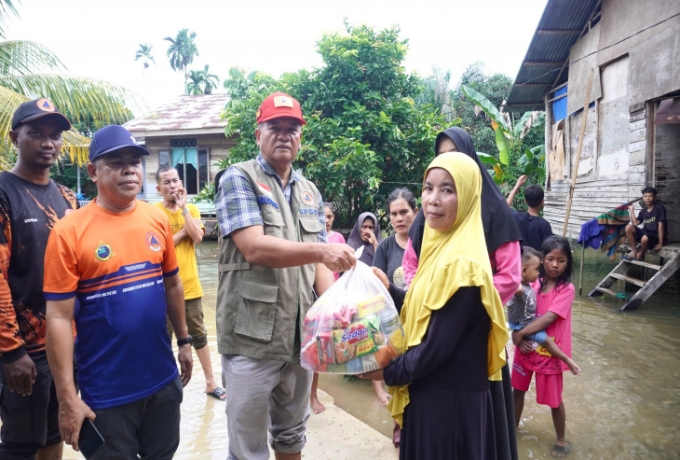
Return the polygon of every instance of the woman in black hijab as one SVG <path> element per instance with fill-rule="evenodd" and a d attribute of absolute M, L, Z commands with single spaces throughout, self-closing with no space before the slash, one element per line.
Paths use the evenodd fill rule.
<path fill-rule="evenodd" d="M 477 154 L 470 136 L 464 129 L 453 127 L 438 134 L 435 143 L 435 156 L 451 150 L 468 154 L 478 165 L 482 174 L 482 187 L 481 202 L 482 218 L 486 244 L 494 274 L 493 281 L 504 305 L 508 302 L 521 282 L 521 253 L 520 246 L 521 236 L 506 200 L 499 190 Z M 491 381 L 490 386 L 494 408 L 496 435 L 496 443 L 500 460 L 518 460 L 511 381 L 507 364 L 502 370 L 502 381 Z M 425 219 L 421 208 L 409 231 L 410 241 L 405 252 L 403 266 L 408 284 L 415 273 L 423 237 Z"/>
<path fill-rule="evenodd" d="M 509 225 L 515 221 L 505 199 L 501 193 L 476 153 L 471 137 L 464 129 L 453 127 L 442 132 L 437 136 L 435 144 L 435 155 L 449 151 L 448 147 L 452 141 L 454 150 L 466 154 L 472 158 L 478 165 L 482 173 L 483 184 L 482 193 L 482 217 L 488 253 L 492 254 L 501 246 L 506 243 L 521 240 L 521 235 L 516 225 Z M 422 242 L 422 233 L 425 220 L 421 209 L 409 232 L 413 248 L 418 256 Z"/>
<path fill-rule="evenodd" d="M 381 240 L 380 228 L 377 217 L 372 212 L 364 212 L 359 217 L 348 238 L 347 244 L 356 251 L 363 247 L 359 260 L 371 267 L 375 251 Z"/>

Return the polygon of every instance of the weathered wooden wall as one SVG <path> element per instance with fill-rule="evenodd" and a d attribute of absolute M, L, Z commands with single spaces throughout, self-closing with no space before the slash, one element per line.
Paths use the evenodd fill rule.
<path fill-rule="evenodd" d="M 680 125 L 676 124 L 656 125 L 654 132 L 654 175 L 655 175 L 653 184 L 659 193 L 659 197 L 666 208 L 669 228 L 669 241 L 680 241 Z"/>
<path fill-rule="evenodd" d="M 564 173 L 551 176 L 545 200 L 544 216 L 552 223 L 554 233 L 562 234 L 579 139 L 586 85 L 592 72 L 594 89 L 590 99 L 594 104 L 587 109 L 588 115 L 566 236 L 577 238 L 583 223 L 612 208 L 641 196 L 641 190 L 646 184 L 655 186 L 668 209 L 670 241 L 680 241 L 680 125 L 655 126 L 653 122 L 658 100 L 680 90 L 678 66 L 680 61 L 680 18 L 674 15 L 680 11 L 678 0 L 642 0 L 635 2 L 618 2 L 614 0 L 602 0 L 602 20 L 573 46 L 570 52 L 568 115 L 564 127 Z M 621 37 L 635 37 L 629 40 Z"/>
<path fill-rule="evenodd" d="M 145 158 L 145 198 L 153 200 L 159 198 L 156 188 L 155 175 L 159 165 L 159 152 L 163 150 L 170 150 L 170 143 L 172 138 L 179 137 L 197 137 L 197 149 L 208 149 L 209 179 L 212 180 L 220 169 L 215 165 L 229 155 L 229 149 L 235 145 L 234 139 L 228 139 L 222 134 L 207 134 L 205 135 L 179 136 L 146 137 L 145 141 L 146 143 L 145 147 L 150 151 L 151 155 Z"/>

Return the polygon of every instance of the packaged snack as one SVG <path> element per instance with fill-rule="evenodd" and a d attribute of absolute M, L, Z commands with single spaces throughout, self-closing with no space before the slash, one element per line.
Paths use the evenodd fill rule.
<path fill-rule="evenodd" d="M 307 313 L 303 323 L 304 327 L 301 360 L 303 367 L 318 372 L 357 374 L 384 368 L 396 356 L 404 341 L 404 335 L 397 311 L 389 294 L 380 281 L 366 264 L 358 262 L 356 267 L 347 272 L 317 300 Z"/>
<path fill-rule="evenodd" d="M 375 331 L 375 326 L 369 321 L 364 318 L 354 323 L 350 324 L 347 328 L 334 330 L 332 334 L 335 353 L 335 363 L 343 363 L 358 357 L 375 352 L 377 349 L 373 336 L 373 331 Z"/>

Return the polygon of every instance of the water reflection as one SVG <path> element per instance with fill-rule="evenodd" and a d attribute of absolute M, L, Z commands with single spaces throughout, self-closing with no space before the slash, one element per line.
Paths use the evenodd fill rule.
<path fill-rule="evenodd" d="M 573 308 L 573 353 L 583 372 L 578 376 L 564 373 L 564 399 L 567 412 L 567 436 L 574 446 L 569 459 L 680 459 L 680 436 L 678 425 L 680 410 L 680 304 L 677 277 L 669 282 L 637 311 L 622 313 L 618 310 L 624 301 L 606 297 L 591 299 L 585 296 L 615 266 L 603 254 L 589 249 L 586 253 L 582 298 L 577 295 Z M 227 452 L 227 434 L 224 403 L 208 397 L 203 393 L 205 382 L 196 357 L 194 376 L 185 391 L 182 409 L 182 440 L 175 459 L 225 459 Z M 386 409 L 380 405 L 369 382 L 355 380 L 347 382 L 340 376 L 322 376 L 320 387 L 333 396 L 336 404 L 387 436 L 391 436 L 392 422 Z M 519 436 L 520 459 L 549 459 L 554 433 L 549 408 L 535 404 L 535 394 L 532 388 L 527 396 Z M 205 293 L 203 304 L 214 370 L 220 382 L 221 366 L 215 340 L 215 303 L 217 283 L 217 243 L 207 241 L 199 246 L 199 270 Z M 578 293 L 580 254 L 579 248 L 575 253 L 575 273 L 573 281 Z M 82 458 L 70 451 L 64 458 Z"/>

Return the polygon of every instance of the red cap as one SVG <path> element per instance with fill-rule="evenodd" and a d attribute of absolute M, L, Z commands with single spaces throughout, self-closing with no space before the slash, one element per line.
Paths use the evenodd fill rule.
<path fill-rule="evenodd" d="M 256 113 L 256 122 L 260 123 L 283 117 L 288 117 L 296 119 L 302 124 L 307 124 L 303 117 L 300 105 L 298 101 L 292 97 L 282 92 L 276 92 L 266 97 L 259 108 Z"/>

